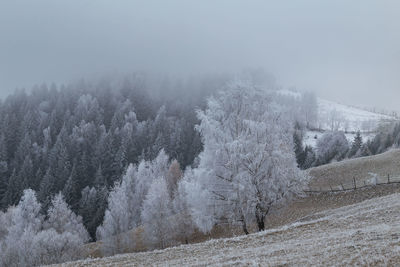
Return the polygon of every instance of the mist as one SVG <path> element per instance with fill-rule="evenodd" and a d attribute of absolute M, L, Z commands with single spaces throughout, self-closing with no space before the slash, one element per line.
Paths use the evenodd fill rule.
<path fill-rule="evenodd" d="M 319 96 L 348 104 L 398 110 L 397 101 L 400 97 L 400 16 L 400 1 L 320 1 L 314 0 L 292 1 L 258 1 L 212 0 L 194 1 L 187 0 L 155 1 L 108 1 L 104 0 L 88 1 L 80 0 L 58 1 L 48 0 L 26 1 L 15 0 L 0 2 L 0 95 L 4 97 L 16 88 L 28 88 L 37 83 L 48 82 L 63 83 L 83 77 L 91 77 L 108 73 L 127 73 L 137 71 L 157 72 L 183 76 L 210 73 L 237 72 L 245 68 L 261 68 L 275 75 L 276 79 L 281 86 L 315 91 Z"/>

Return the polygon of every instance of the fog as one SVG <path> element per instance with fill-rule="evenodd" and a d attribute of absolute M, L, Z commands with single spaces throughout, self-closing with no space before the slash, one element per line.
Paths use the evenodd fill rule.
<path fill-rule="evenodd" d="M 89 77 L 111 72 L 124 73 L 140 70 L 183 75 L 192 75 L 214 72 L 235 72 L 245 68 L 262 68 L 275 75 L 278 82 L 283 86 L 316 91 L 322 97 L 350 104 L 399 110 L 397 103 L 400 98 L 400 1 L 353 0 L 324 1 L 316 0 L 290 1 L 180 0 L 157 1 L 111 0 L 71 0 L 65 1 L 43 0 L 5 0 L 0 2 L 0 86 L 1 96 L 5 96 L 17 87 L 31 87 L 34 83 L 51 82 L 61 83 L 84 77 Z"/>

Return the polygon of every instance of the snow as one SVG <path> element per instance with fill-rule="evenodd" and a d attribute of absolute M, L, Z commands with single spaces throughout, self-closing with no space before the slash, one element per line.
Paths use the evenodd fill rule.
<path fill-rule="evenodd" d="M 321 98 L 317 98 L 319 119 L 322 124 L 322 129 L 326 130 L 330 129 L 329 125 L 326 120 L 333 111 L 336 111 L 343 116 L 343 117 L 348 123 L 347 132 L 355 131 L 359 130 L 364 131 L 369 131 L 373 130 L 377 126 L 379 122 L 384 121 L 392 121 L 397 119 L 392 116 L 381 114 L 376 113 L 357 108 L 327 100 Z M 344 131 L 344 122 L 341 128 Z"/>
<path fill-rule="evenodd" d="M 318 121 L 321 130 L 330 130 L 329 116 L 334 112 L 337 112 L 341 119 L 342 123 L 340 130 L 346 130 L 349 132 L 354 132 L 359 130 L 364 131 L 373 131 L 376 126 L 382 121 L 388 121 L 399 120 L 396 117 L 388 115 L 368 111 L 364 109 L 343 104 L 318 97 L 317 96 L 318 116 Z M 302 97 L 302 93 L 298 91 L 294 90 L 283 89 L 278 91 L 279 94 L 292 97 L 299 99 Z M 348 125 L 345 125 L 346 120 Z"/>
<path fill-rule="evenodd" d="M 324 134 L 324 131 L 317 131 L 309 130 L 305 132 L 304 139 L 304 144 L 307 145 L 311 146 L 314 148 L 316 147 L 316 143 L 319 138 Z M 365 142 L 368 140 L 372 140 L 375 136 L 377 134 L 368 132 L 367 133 L 363 132 L 361 132 L 361 135 L 364 143 Z M 350 143 L 353 142 L 355 134 L 357 133 L 345 133 L 345 135 L 347 139 Z"/>
<path fill-rule="evenodd" d="M 62 266 L 165 266 L 227 266 L 236 265 L 243 266 L 248 265 L 275 266 L 279 265 L 302 266 L 333 266 L 366 265 L 370 266 L 385 265 L 396 266 L 400 261 L 400 223 L 400 194 L 389 195 L 389 196 L 371 199 L 360 203 L 314 214 L 313 219 L 306 221 L 301 221 L 259 233 L 231 238 L 214 240 L 202 243 L 180 246 L 163 250 L 148 252 L 121 255 L 100 259 L 93 259 L 63 264 Z"/>

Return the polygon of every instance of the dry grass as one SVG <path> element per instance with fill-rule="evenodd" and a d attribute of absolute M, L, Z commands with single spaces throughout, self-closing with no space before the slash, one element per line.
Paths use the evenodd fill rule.
<path fill-rule="evenodd" d="M 195 244 L 182 246 L 156 251 L 120 255 L 107 258 L 81 261 L 63 264 L 63 266 L 355 266 L 398 266 L 400 262 L 400 223 L 400 194 L 392 194 L 392 195 L 369 200 L 353 205 L 331 210 L 325 210 L 299 222 L 263 232 L 250 235 L 226 239 L 221 239 Z"/>
<path fill-rule="evenodd" d="M 326 188 L 338 186 L 341 184 L 348 184 L 353 182 L 353 177 L 357 183 L 361 183 L 370 176 L 369 173 L 374 173 L 381 177 L 387 177 L 388 174 L 397 176 L 400 175 L 400 149 L 394 149 L 385 153 L 373 156 L 347 160 L 317 167 L 315 168 L 311 168 L 308 172 L 313 179 L 310 184 L 310 188 L 316 189 L 320 188 Z"/>

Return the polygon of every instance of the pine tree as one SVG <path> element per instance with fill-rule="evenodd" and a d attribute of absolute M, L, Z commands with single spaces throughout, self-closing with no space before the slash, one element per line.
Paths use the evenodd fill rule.
<path fill-rule="evenodd" d="M 46 211 L 49 206 L 51 202 L 51 199 L 55 193 L 56 183 L 55 178 L 52 174 L 51 168 L 49 168 L 46 172 L 46 173 L 41 182 L 38 194 L 39 199 L 42 204 L 42 208 Z"/>
<path fill-rule="evenodd" d="M 362 137 L 360 131 L 357 131 L 357 132 L 352 143 L 351 147 L 349 151 L 348 157 L 350 158 L 354 157 L 361 148 L 363 144 Z"/>
<path fill-rule="evenodd" d="M 51 201 L 51 205 L 47 213 L 48 217 L 45 228 L 52 228 L 57 231 L 57 233 L 61 234 L 65 232 L 68 232 L 72 234 L 75 234 L 81 238 L 83 242 L 87 242 L 89 240 L 89 236 L 87 232 L 82 223 L 82 217 L 78 216 L 73 212 L 65 201 L 63 196 L 60 192 L 53 197 Z"/>
<path fill-rule="evenodd" d="M 32 188 L 32 187 L 34 183 L 34 177 L 33 164 L 31 159 L 29 155 L 27 155 L 24 161 L 18 174 L 19 178 L 18 180 L 22 182 L 24 185 L 24 189 L 27 188 Z"/>
<path fill-rule="evenodd" d="M 301 130 L 300 124 L 297 121 L 295 125 L 295 130 L 293 134 L 293 138 L 294 150 L 296 158 L 296 162 L 297 162 L 299 168 L 303 168 L 306 159 L 306 155 L 303 144 L 303 136 Z"/>
<path fill-rule="evenodd" d="M 78 211 L 78 204 L 80 197 L 79 179 L 78 174 L 76 168 L 76 164 L 74 164 L 72 168 L 72 170 L 68 179 L 62 191 L 66 201 L 76 213 L 77 209 Z"/>
<path fill-rule="evenodd" d="M 107 187 L 107 182 L 103 174 L 101 165 L 98 166 L 95 176 L 94 185 L 98 188 Z"/>
<path fill-rule="evenodd" d="M 14 205 L 19 201 L 22 195 L 23 191 L 23 190 L 27 188 L 27 185 L 24 180 L 22 176 L 20 176 L 17 174 L 15 169 L 14 169 L 10 177 L 9 176 L 7 191 L 4 197 L 3 198 L 3 205 L 7 206 Z"/>
<path fill-rule="evenodd" d="M 355 156 L 358 157 L 364 157 L 373 155 L 373 154 L 370 150 L 368 144 L 369 143 L 364 143 L 361 147 L 359 151 L 357 152 Z"/>

